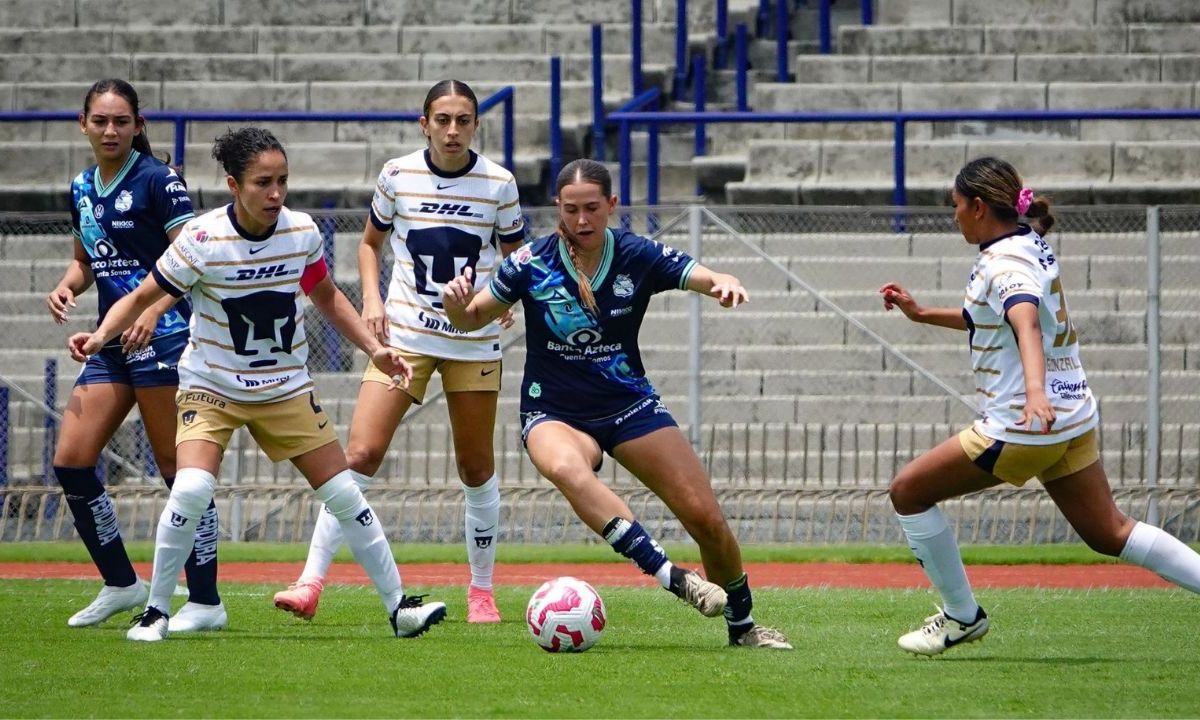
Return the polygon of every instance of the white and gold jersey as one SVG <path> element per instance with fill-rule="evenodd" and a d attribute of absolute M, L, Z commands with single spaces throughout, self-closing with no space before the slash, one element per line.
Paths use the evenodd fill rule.
<path fill-rule="evenodd" d="M 283 208 L 271 233 L 256 237 L 237 224 L 232 205 L 206 213 L 189 222 L 157 262 L 152 275 L 163 289 L 176 297 L 190 291 L 193 303 L 190 342 L 178 365 L 181 390 L 205 390 L 238 402 L 276 402 L 309 390 L 314 387 L 306 366 L 308 347 L 305 330 L 303 295 L 328 273 L 323 257 L 323 239 L 310 215 Z"/>
<path fill-rule="evenodd" d="M 440 300 L 442 287 L 469 266 L 474 269 L 476 291 L 483 291 L 500 258 L 498 243 L 520 243 L 525 237 L 524 225 L 515 178 L 506 169 L 472 151 L 464 170 L 449 174 L 434 167 L 426 149 L 386 162 L 379 176 L 371 208 L 371 221 L 380 231 L 388 231 L 395 259 L 385 306 L 390 328 L 388 345 L 413 353 L 454 360 L 485 361 L 500 359 L 500 326 L 494 322 L 474 332 L 461 332 L 448 321 Z"/>
<path fill-rule="evenodd" d="M 1022 224 L 1016 233 L 982 244 L 966 289 L 963 314 L 967 322 L 976 392 L 982 410 L 975 426 L 987 437 L 1012 443 L 1035 445 L 1059 443 L 1084 434 L 1098 424 L 1098 412 L 1079 355 L 1079 347 L 1060 278 L 1060 267 L 1049 245 L 1032 229 Z M 1031 302 L 1037 305 L 1046 365 L 1044 387 L 1057 418 L 1048 435 L 1036 423 L 1033 428 L 1017 425 L 1025 405 L 1024 373 L 1015 334 L 1006 320 L 1007 309 L 1020 302 Z"/>

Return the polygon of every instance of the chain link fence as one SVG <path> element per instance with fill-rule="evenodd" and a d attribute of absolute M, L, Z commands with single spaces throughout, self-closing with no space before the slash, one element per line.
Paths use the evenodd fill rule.
<path fill-rule="evenodd" d="M 747 542 L 889 542 L 899 540 L 885 486 L 902 465 L 971 422 L 975 400 L 965 339 L 953 331 L 916 324 L 883 310 L 877 289 L 892 280 L 910 289 L 922 304 L 958 307 L 974 257 L 945 209 L 658 207 L 621 210 L 615 222 L 694 254 L 707 266 L 737 275 L 751 292 L 752 303 L 731 312 L 689 293 L 664 293 L 651 302 L 640 341 L 650 378 L 695 444 L 738 534 Z M 1058 224 L 1049 238 L 1061 258 L 1068 303 L 1104 420 L 1100 436 L 1105 465 L 1124 510 L 1144 516 L 1152 505 L 1172 532 L 1195 539 L 1200 501 L 1200 330 L 1188 313 L 1200 252 L 1200 208 L 1161 210 L 1160 370 L 1152 369 L 1147 311 L 1151 291 L 1146 208 L 1056 208 Z M 56 327 L 46 315 L 43 298 L 59 279 L 71 252 L 66 216 L 0 216 L 0 330 L 5 336 L 0 374 L 9 392 L 1 540 L 65 538 L 73 533 L 49 468 L 58 415 L 70 393 L 76 367 L 61 348 L 69 333 L 93 326 L 95 294 L 85 294 L 70 325 Z M 424 405 L 413 408 L 397 433 L 370 495 L 397 540 L 457 540 L 461 534 L 461 498 L 446 413 L 436 378 Z M 222 467 L 219 499 L 224 535 L 242 540 L 307 540 L 317 507 L 292 465 L 270 463 L 244 432 L 236 434 Z M 533 469 L 520 446 L 516 407 L 525 344 L 519 320 L 505 335 L 504 377 L 495 436 L 497 471 L 504 485 L 509 541 L 550 542 L 589 539 L 565 502 Z M 1000 488 L 948 504 L 965 542 L 1047 542 L 1074 538 L 1043 492 Z M 149 537 L 165 496 L 135 412 L 120 430 L 100 463 L 128 536 Z M 310 313 L 310 360 L 323 406 L 345 437 L 365 359 L 315 313 Z M 314 211 L 325 237 L 335 280 L 357 306 L 361 301 L 356 254 L 364 212 Z M 601 474 L 665 540 L 684 540 L 684 533 L 658 500 L 608 457 Z M 553 231 L 556 213 L 549 207 L 527 213 L 532 236 Z M 1162 399 L 1155 438 L 1147 392 L 1152 372 L 1160 380 Z M 390 254 L 384 258 L 382 282 L 389 280 Z"/>

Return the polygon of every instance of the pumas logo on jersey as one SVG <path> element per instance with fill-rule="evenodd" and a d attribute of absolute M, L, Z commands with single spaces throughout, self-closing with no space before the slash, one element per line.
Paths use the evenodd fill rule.
<path fill-rule="evenodd" d="M 426 202 L 422 202 L 418 208 L 415 208 L 416 212 L 425 214 L 448 215 L 459 217 L 482 218 L 484 217 L 482 213 L 472 213 L 470 204 Z"/>
<path fill-rule="evenodd" d="M 616 297 L 623 298 L 627 298 L 632 296 L 634 292 L 634 286 L 630 276 L 623 274 L 618 274 L 614 280 L 612 286 L 613 293 Z"/>
<path fill-rule="evenodd" d="M 131 209 L 133 202 L 133 196 L 131 191 L 127 190 L 123 190 L 116 199 L 114 203 L 114 208 L 119 212 L 123 213 Z"/>
<path fill-rule="evenodd" d="M 195 420 L 197 415 L 197 411 L 193 410 L 188 410 L 183 413 L 181 418 L 183 425 L 190 426 Z"/>

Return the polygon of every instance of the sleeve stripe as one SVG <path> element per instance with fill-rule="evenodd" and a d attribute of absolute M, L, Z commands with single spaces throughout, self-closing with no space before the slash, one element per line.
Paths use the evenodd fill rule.
<path fill-rule="evenodd" d="M 202 274 L 200 270 L 191 262 L 176 248 L 174 243 L 170 244 L 167 249 L 170 251 L 192 270 L 198 274 Z"/>
<path fill-rule="evenodd" d="M 687 289 L 687 285 L 691 275 L 698 263 L 693 258 L 684 270 L 681 276 L 681 280 L 679 285 L 679 289 L 683 290 Z"/>
<path fill-rule="evenodd" d="M 508 300 L 501 296 L 492 283 L 488 283 L 488 290 L 495 299 L 505 305 L 513 305 L 516 300 Z"/>
<path fill-rule="evenodd" d="M 497 207 L 497 211 L 501 211 L 518 206 L 519 204 L 519 199 L 516 199 L 509 203 L 502 204 Z"/>
<path fill-rule="evenodd" d="M 1009 297 L 1004 302 L 1004 309 L 1006 312 L 1015 305 L 1022 303 L 1031 303 L 1035 305 L 1035 307 L 1039 305 L 1039 298 L 1034 295 L 1026 293 L 1021 293 Z"/>
<path fill-rule="evenodd" d="M 169 231 L 175 227 L 187 222 L 195 217 L 194 213 L 190 212 L 173 219 L 164 226 L 164 230 Z"/>
<path fill-rule="evenodd" d="M 521 230 L 511 233 L 499 235 L 499 241 L 506 244 L 513 243 L 520 243 L 524 241 L 526 234 L 523 228 Z"/>

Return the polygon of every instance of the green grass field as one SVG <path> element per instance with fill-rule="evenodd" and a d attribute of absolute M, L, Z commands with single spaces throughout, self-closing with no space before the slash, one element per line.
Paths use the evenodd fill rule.
<path fill-rule="evenodd" d="M 394 640 L 377 596 L 367 587 L 334 586 L 325 592 L 317 620 L 306 624 L 272 608 L 273 586 L 226 583 L 222 588 L 231 623 L 222 633 L 172 636 L 165 644 L 139 645 L 124 640 L 125 620 L 116 618 L 100 628 L 73 631 L 64 620 L 94 597 L 95 581 L 2 581 L 0 607 L 7 622 L 0 669 L 0 716 L 105 717 L 777 717 L 1200 717 L 1200 674 L 1195 673 L 1200 622 L 1195 596 L 1181 590 L 983 590 L 978 596 L 994 619 L 988 638 L 934 659 L 910 657 L 897 649 L 894 638 L 932 612 L 935 596 L 929 591 L 755 590 L 757 620 L 784 629 L 797 647 L 792 653 L 727 648 L 722 621 L 705 619 L 660 590 L 600 587 L 609 611 L 609 626 L 597 647 L 579 656 L 544 654 L 529 638 L 521 616 L 532 587 L 498 588 L 497 598 L 506 619 L 500 626 L 471 626 L 463 622 L 463 587 L 428 589 L 450 605 L 450 619 L 419 640 Z M 906 548 L 865 546 L 829 548 L 747 547 L 746 560 L 911 561 Z M 1015 563 L 1102 560 L 1079 546 L 965 549 L 969 562 Z M 599 546 L 533 548 L 501 545 L 502 562 L 621 560 Z M 0 544 L 0 561 L 87 560 L 81 544 Z M 301 560 L 305 547 L 223 544 L 221 560 Z M 400 562 L 461 561 L 461 548 L 448 546 L 395 546 Z M 129 549 L 136 560 L 149 560 L 150 546 L 136 543 Z M 678 546 L 671 555 L 690 562 L 695 550 Z"/>
<path fill-rule="evenodd" d="M 785 716 L 1010 717 L 1183 717 L 1200 715 L 1200 676 L 1195 672 L 1200 621 L 1193 596 L 1181 591 L 985 591 L 980 598 L 995 619 L 987 639 L 936 659 L 913 658 L 897 650 L 894 637 L 932 610 L 929 592 L 820 590 L 756 592 L 756 618 L 784 629 L 797 647 L 792 653 L 725 648 L 722 621 L 704 619 L 660 590 L 601 588 L 611 621 L 599 645 L 583 655 L 550 655 L 534 646 L 520 618 L 531 588 L 501 588 L 496 594 L 506 621 L 499 626 L 471 626 L 462 621 L 463 588 L 433 588 L 434 596 L 450 601 L 451 618 L 418 640 L 391 639 L 384 611 L 368 587 L 335 587 L 326 592 L 317 620 L 305 624 L 272 608 L 269 598 L 275 587 L 227 584 L 224 594 L 232 624 L 219 634 L 177 635 L 158 645 L 133 644 L 124 639 L 124 621 L 82 631 L 67 628 L 64 619 L 94 596 L 96 583 L 73 581 L 5 581 L 0 587 L 0 610 L 6 618 L 0 714 L 7 716 L 197 717 L 396 717 L 776 717 Z"/>

